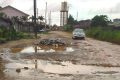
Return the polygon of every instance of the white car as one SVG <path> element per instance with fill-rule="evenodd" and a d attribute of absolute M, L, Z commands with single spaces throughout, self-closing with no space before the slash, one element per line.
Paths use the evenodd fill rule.
<path fill-rule="evenodd" d="M 78 28 L 73 31 L 73 35 L 72 38 L 75 39 L 79 38 L 80 39 L 85 39 L 85 33 L 83 29 L 80 29 Z"/>

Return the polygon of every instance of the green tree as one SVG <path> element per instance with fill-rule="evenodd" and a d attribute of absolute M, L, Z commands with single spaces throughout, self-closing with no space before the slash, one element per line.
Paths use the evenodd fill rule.
<path fill-rule="evenodd" d="M 19 19 L 23 22 L 27 22 L 28 18 L 29 17 L 23 16 Z"/>
<path fill-rule="evenodd" d="M 44 19 L 44 17 L 43 16 L 39 16 L 38 19 L 39 21 L 40 19 L 40 25 L 41 23 Z"/>
<path fill-rule="evenodd" d="M 20 21 L 19 20 L 18 16 L 13 16 L 11 19 L 13 23 Z"/>
<path fill-rule="evenodd" d="M 96 26 L 94 27 L 98 26 L 105 27 L 103 26 L 108 26 L 108 21 L 109 23 L 108 17 L 105 15 L 101 15 L 99 16 L 97 15 L 92 19 L 91 26 Z"/>
<path fill-rule="evenodd" d="M 74 28 L 72 27 L 78 23 L 78 21 L 74 19 L 72 15 L 69 15 L 68 19 L 68 23 L 65 25 L 64 26 L 64 30 L 67 31 L 71 31 L 69 32 L 73 31 Z"/>
<path fill-rule="evenodd" d="M 5 13 L 1 12 L 0 13 L 0 17 L 5 17 L 6 19 L 7 15 Z"/>
<path fill-rule="evenodd" d="M 74 19 L 72 15 L 69 15 L 68 22 L 68 24 L 73 25 L 77 24 L 78 22 L 78 21 Z"/>
<path fill-rule="evenodd" d="M 34 16 L 32 16 L 28 18 L 30 19 L 28 20 L 32 20 L 30 21 L 34 22 Z"/>
<path fill-rule="evenodd" d="M 64 30 L 67 31 L 71 32 L 72 30 L 73 32 L 73 26 L 68 24 L 64 26 Z"/>

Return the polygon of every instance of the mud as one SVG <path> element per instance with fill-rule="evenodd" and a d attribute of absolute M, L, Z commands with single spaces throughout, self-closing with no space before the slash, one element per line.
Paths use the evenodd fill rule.
<path fill-rule="evenodd" d="M 85 39 L 87 40 L 73 40 L 71 39 L 71 35 L 70 33 L 62 32 L 56 31 L 58 32 L 50 32 L 50 34 L 43 37 L 41 37 L 41 39 L 48 38 L 53 36 L 56 38 L 61 37 L 59 38 L 64 38 L 64 39 L 69 45 L 70 46 L 61 47 L 57 48 L 49 46 L 49 47 L 42 46 L 38 46 L 35 48 L 36 47 L 32 45 L 28 45 L 24 46 L 18 45 L 15 47 L 8 47 L 10 46 L 3 48 L 6 49 L 7 47 L 7 52 L 6 50 L 0 53 L 0 55 L 3 61 L 2 62 L 1 66 L 3 66 L 2 70 L 0 72 L 0 80 L 4 80 L 3 77 L 6 80 L 51 80 L 120 80 L 120 57 L 119 55 L 120 51 L 120 46 L 106 42 L 98 41 L 93 39 L 87 38 Z"/>

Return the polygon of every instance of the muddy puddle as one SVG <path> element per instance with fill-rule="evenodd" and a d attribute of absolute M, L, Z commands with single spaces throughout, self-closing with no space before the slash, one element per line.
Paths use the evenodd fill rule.
<path fill-rule="evenodd" d="M 11 77 L 18 76 L 28 77 L 31 76 L 29 77 L 36 75 L 34 74 L 39 75 L 41 73 L 47 73 L 65 75 L 82 74 L 86 74 L 97 75 L 95 74 L 100 75 L 119 74 L 120 72 L 120 68 L 114 67 L 115 68 L 109 67 L 102 67 L 94 66 L 80 65 L 76 65 L 69 61 L 64 62 L 54 61 L 37 60 L 23 60 L 23 62 L 14 62 L 6 64 L 5 67 L 4 73 L 9 76 L 13 76 Z M 35 75 L 32 75 L 33 74 Z"/>
<path fill-rule="evenodd" d="M 78 74 L 91 75 L 120 75 L 120 67 L 110 67 L 96 66 L 88 65 L 74 64 L 73 62 L 69 61 L 54 61 L 53 58 L 50 62 L 50 60 L 46 60 L 36 59 L 35 57 L 32 59 L 22 59 L 19 57 L 20 56 L 13 53 L 42 53 L 50 52 L 48 53 L 57 52 L 71 52 L 75 51 L 75 49 L 71 47 L 67 46 L 68 47 L 64 46 L 57 47 L 53 46 L 27 46 L 29 47 L 16 48 L 4 49 L 4 56 L 3 53 L 1 54 L 0 55 L 3 59 L 8 61 L 8 62 L 4 64 L 4 69 L 2 74 L 6 77 L 14 78 L 18 79 L 17 80 L 23 80 L 26 78 L 30 78 L 30 79 L 34 80 L 34 77 L 38 77 L 35 79 L 39 79 L 40 75 L 44 74 L 50 74 L 62 76 L 70 76 Z M 14 54 L 14 58 L 13 60 L 13 56 Z M 19 79 L 16 78 L 20 78 L 21 79 Z M 15 58 L 16 55 L 16 60 Z M 30 54 L 26 54 L 28 55 Z M 24 79 L 22 79 L 23 77 Z"/>
<path fill-rule="evenodd" d="M 75 50 L 73 48 L 68 46 L 69 47 L 63 46 L 56 47 L 52 46 L 27 46 L 29 47 L 17 48 L 10 48 L 10 52 L 13 53 L 33 53 L 38 52 L 36 53 L 50 52 L 72 52 Z"/>

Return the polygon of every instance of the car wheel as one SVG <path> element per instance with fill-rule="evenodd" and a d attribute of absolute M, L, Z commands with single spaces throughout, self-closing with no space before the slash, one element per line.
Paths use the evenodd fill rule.
<path fill-rule="evenodd" d="M 72 37 L 73 40 L 76 38 Z"/>
<path fill-rule="evenodd" d="M 83 37 L 83 40 L 85 40 L 85 37 Z"/>

